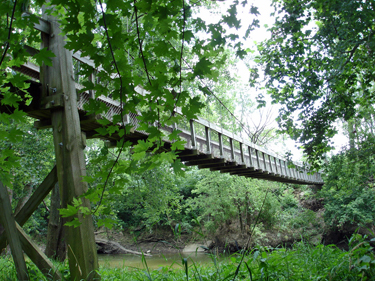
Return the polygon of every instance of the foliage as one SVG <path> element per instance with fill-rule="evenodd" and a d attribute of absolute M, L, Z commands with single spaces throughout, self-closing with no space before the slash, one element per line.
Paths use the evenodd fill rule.
<path fill-rule="evenodd" d="M 374 199 L 375 194 L 374 185 L 374 138 L 367 138 L 365 142 L 359 144 L 361 149 L 343 150 L 337 155 L 333 156 L 325 168 L 326 172 L 325 183 L 321 192 L 321 196 L 325 198 L 325 216 L 327 221 L 331 226 L 341 228 L 346 224 L 358 226 L 364 226 L 368 224 L 372 224 L 375 218 Z"/>
<path fill-rule="evenodd" d="M 196 263 L 190 258 L 181 258 L 181 261 L 172 261 L 176 264 L 181 267 L 176 269 L 171 266 L 162 267 L 156 270 L 150 269 L 147 265 L 147 260 L 143 257 L 143 269 L 101 267 L 99 271 L 103 280 L 187 280 L 187 278 L 194 280 L 231 280 L 236 276 L 235 280 L 330 280 L 334 281 L 345 280 L 372 280 L 375 275 L 375 258 L 372 247 L 369 243 L 374 241 L 368 237 L 354 234 L 349 241 L 350 251 L 343 251 L 332 245 L 326 246 L 320 244 L 314 247 L 303 242 L 296 243 L 292 249 L 279 248 L 275 249 L 261 247 L 245 253 L 244 261 L 236 274 L 242 255 L 235 254 L 228 257 L 219 257 L 212 255 L 212 264 L 202 265 Z M 8 258 L 0 257 L 0 280 L 12 280 L 16 277 L 13 264 Z M 31 280 L 50 280 L 45 278 L 33 264 L 27 263 Z M 63 280 L 69 280 L 70 277 L 67 272 L 66 265 L 54 263 L 64 276 Z"/>
<path fill-rule="evenodd" d="M 274 103 L 279 103 L 281 107 L 278 120 L 281 130 L 300 142 L 311 163 L 317 168 L 324 154 L 332 148 L 331 139 L 336 132 L 334 122 L 340 119 L 349 120 L 355 116 L 360 116 L 359 106 L 363 108 L 368 108 L 372 106 L 374 97 L 373 92 L 374 52 L 375 41 L 374 36 L 374 9 L 372 1 L 361 1 L 283 0 L 273 2 L 277 22 L 270 28 L 272 34 L 270 39 L 262 43 L 258 47 L 260 55 L 256 60 L 265 72 L 266 88 L 270 94 Z M 254 83 L 260 77 L 255 68 L 251 82 Z M 262 103 L 263 98 L 259 97 Z"/>
<path fill-rule="evenodd" d="M 191 192 L 197 196 L 186 200 L 186 206 L 191 210 L 200 210 L 198 220 L 203 223 L 210 232 L 214 232 L 221 225 L 239 217 L 243 222 L 243 226 L 247 225 L 250 226 L 259 212 L 265 196 L 267 188 L 276 188 L 276 184 L 254 179 L 249 179 L 242 177 L 235 177 L 217 172 L 208 172 L 203 170 L 196 172 L 204 176 L 197 184 L 195 188 Z M 280 208 L 280 204 L 277 198 L 272 194 L 268 194 L 262 212 L 260 216 L 260 220 L 269 226 L 272 226 L 277 218 L 278 209 Z"/>

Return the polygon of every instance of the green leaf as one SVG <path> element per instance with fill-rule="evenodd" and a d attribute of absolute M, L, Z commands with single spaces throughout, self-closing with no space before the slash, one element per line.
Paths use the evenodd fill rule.
<path fill-rule="evenodd" d="M 67 204 L 67 208 L 63 209 L 59 209 L 60 215 L 63 217 L 68 217 L 76 215 L 78 212 L 78 208 L 76 206 L 68 205 Z"/>
<path fill-rule="evenodd" d="M 43 64 L 43 63 L 48 66 L 52 66 L 52 62 L 51 58 L 56 56 L 53 52 L 49 50 L 46 47 L 42 49 L 41 48 L 40 52 L 34 55 L 34 58 L 39 66 L 42 66 Z"/>
<path fill-rule="evenodd" d="M 80 226 L 82 224 L 79 220 L 78 218 L 74 218 L 74 219 L 65 223 L 66 226 L 71 226 L 75 227 L 75 228 Z"/>

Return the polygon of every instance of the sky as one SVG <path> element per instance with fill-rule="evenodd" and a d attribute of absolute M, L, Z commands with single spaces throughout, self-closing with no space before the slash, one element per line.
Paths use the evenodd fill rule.
<path fill-rule="evenodd" d="M 271 5 L 272 0 L 264 0 L 260 1 L 254 1 L 254 5 L 257 7 L 260 14 L 257 18 L 260 22 L 260 28 L 257 29 L 251 32 L 249 39 L 243 41 L 245 49 L 248 48 L 254 50 L 255 48 L 255 42 L 260 42 L 270 37 L 271 35 L 266 26 L 272 26 L 275 20 L 271 13 L 273 12 L 273 8 Z M 293 160 L 297 161 L 301 161 L 302 157 L 302 150 L 297 148 L 299 145 L 290 139 L 286 139 L 283 144 L 276 143 L 267 148 L 276 153 L 283 153 L 287 150 L 291 151 Z M 222 15 L 234 1 L 222 1 L 224 2 L 219 2 L 220 8 L 213 13 L 201 11 L 200 16 L 207 21 L 217 22 Z M 248 26 L 253 21 L 254 16 L 249 14 L 250 4 L 248 7 L 240 10 L 238 10 L 238 15 L 241 20 L 242 27 L 238 32 L 239 36 L 243 37 Z M 236 64 L 237 74 L 241 77 L 241 81 L 245 84 L 248 82 L 249 76 L 249 71 L 244 62 L 240 61 Z M 338 134 L 333 139 L 333 143 L 336 149 L 333 154 L 338 153 L 341 147 L 348 143 L 347 137 L 343 133 L 341 129 Z M 279 106 L 273 106 L 273 118 L 276 119 Z M 259 94 L 259 90 L 253 89 L 249 90 L 255 92 L 251 94 L 255 102 L 255 97 Z M 251 116 L 252 120 L 259 118 L 259 114 L 256 113 Z M 268 106 L 270 106 L 271 98 L 266 98 Z M 278 127 L 275 120 L 271 126 Z M 233 29 L 231 32 L 235 32 Z M 264 93 L 266 97 L 268 96 Z"/>

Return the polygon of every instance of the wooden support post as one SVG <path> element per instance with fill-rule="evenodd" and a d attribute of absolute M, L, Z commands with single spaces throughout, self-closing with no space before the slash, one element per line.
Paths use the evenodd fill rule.
<path fill-rule="evenodd" d="M 267 168 L 266 159 L 266 155 L 263 151 L 262 153 L 263 157 L 262 156 L 264 165 L 264 171 L 268 171 Z"/>
<path fill-rule="evenodd" d="M 285 171 L 283 172 L 282 164 L 282 160 L 280 159 L 279 159 L 280 173 L 281 176 L 286 176 Z"/>
<path fill-rule="evenodd" d="M 288 166 L 287 163 L 287 161 L 284 161 L 284 165 L 286 170 L 286 173 L 287 177 L 291 178 L 292 176 L 291 175 L 291 171 Z"/>
<path fill-rule="evenodd" d="M 273 159 L 275 163 L 276 176 L 277 174 L 278 176 L 279 172 L 277 168 L 277 161 L 275 156 Z M 280 175 L 281 177 L 281 172 Z"/>
<path fill-rule="evenodd" d="M 21 244 L 23 249 L 26 254 L 40 270 L 44 275 L 48 277 L 48 276 L 53 277 L 53 280 L 62 280 L 62 276 L 52 263 L 48 258 L 39 248 L 28 236 L 18 224 L 15 225 L 18 231 Z"/>
<path fill-rule="evenodd" d="M 248 163 L 250 163 L 250 167 L 254 167 L 253 161 L 252 158 L 252 151 L 251 153 L 252 148 L 249 146 L 248 145 L 248 150 L 250 162 Z"/>
<path fill-rule="evenodd" d="M 61 204 L 62 208 L 66 208 L 68 204 L 72 204 L 74 198 L 80 198 L 87 190 L 87 184 L 81 180 L 86 174 L 85 162 L 83 150 L 85 145 L 82 137 L 80 123 L 77 106 L 77 97 L 73 73 L 72 53 L 64 48 L 66 42 L 64 37 L 60 35 L 61 31 L 55 18 L 49 17 L 51 25 L 51 32 L 50 37 L 44 38 L 44 44 L 49 46 L 49 50 L 57 56 L 52 59 L 52 67 L 44 66 L 41 70 L 41 81 L 44 89 L 54 89 L 52 92 L 47 90 L 47 94 L 63 94 L 65 99 L 64 102 L 64 107 L 51 110 L 51 115 L 54 139 L 57 171 L 61 197 Z M 81 213 L 76 216 L 81 224 L 77 227 L 67 227 L 65 229 L 70 271 L 72 280 L 97 280 L 100 278 L 97 273 L 98 264 L 92 216 L 91 215 L 83 216 Z M 81 198 L 83 207 L 91 209 L 90 203 L 86 198 Z M 74 216 L 67 219 L 72 220 Z"/>
<path fill-rule="evenodd" d="M 269 164 L 270 168 L 270 173 L 273 173 L 273 169 L 272 164 L 271 155 L 268 155 Z"/>
<path fill-rule="evenodd" d="M 234 138 L 229 138 L 230 143 L 231 155 L 231 161 L 234 162 L 235 162 L 234 146 L 233 139 Z"/>
<path fill-rule="evenodd" d="M 240 148 L 241 160 L 241 164 L 247 164 L 245 162 L 245 158 L 243 148 L 243 144 L 244 143 L 240 142 Z"/>
<path fill-rule="evenodd" d="M 57 181 L 57 170 L 55 166 L 40 185 L 35 191 L 19 212 L 15 215 L 15 219 L 17 223 L 22 227 L 28 219 L 37 208 L 42 201 L 48 194 L 52 189 Z M 0 250 L 6 246 L 6 238 L 5 233 L 0 235 Z"/>
<path fill-rule="evenodd" d="M 196 135 L 195 131 L 194 122 L 192 119 L 188 122 L 190 122 L 191 140 L 191 149 L 197 149 L 196 140 Z"/>
<path fill-rule="evenodd" d="M 222 135 L 223 134 L 219 133 L 218 132 L 219 144 L 220 158 L 224 158 L 224 153 L 223 144 Z"/>
<path fill-rule="evenodd" d="M 210 129 L 210 128 L 205 126 L 206 143 L 207 149 L 206 153 L 209 154 L 211 154 L 212 153 L 211 146 Z"/>
<path fill-rule="evenodd" d="M 256 149 L 255 148 L 256 159 L 257 165 L 257 169 L 261 170 L 259 155 L 259 151 Z"/>
<path fill-rule="evenodd" d="M 0 221 L 3 226 L 5 230 L 5 234 L 9 242 L 15 266 L 17 272 L 17 276 L 18 280 L 29 280 L 26 265 L 24 258 L 20 240 L 19 237 L 14 218 L 12 215 L 12 210 L 10 202 L 8 193 L 6 187 L 0 181 Z"/>

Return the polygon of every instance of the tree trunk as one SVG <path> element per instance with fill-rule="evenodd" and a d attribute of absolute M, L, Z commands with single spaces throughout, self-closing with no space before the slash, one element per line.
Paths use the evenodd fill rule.
<path fill-rule="evenodd" d="M 51 198 L 51 202 L 49 219 L 47 237 L 47 243 L 45 253 L 48 257 L 60 261 L 64 261 L 66 257 L 66 245 L 64 237 L 63 226 L 63 219 L 60 217 L 58 209 L 60 208 L 60 199 L 59 186 L 57 182 L 52 191 Z"/>

